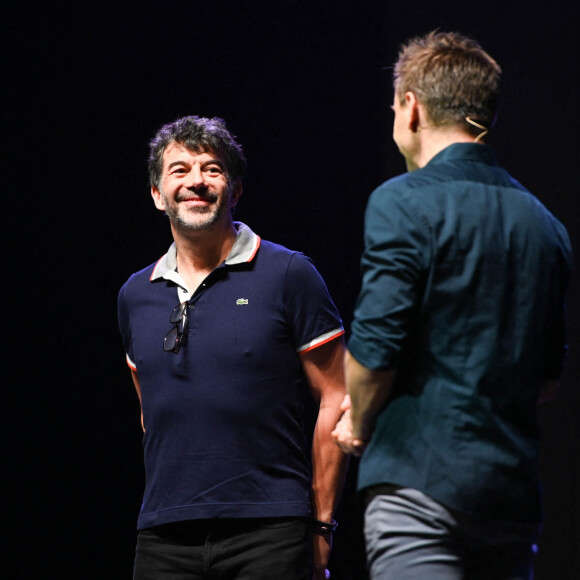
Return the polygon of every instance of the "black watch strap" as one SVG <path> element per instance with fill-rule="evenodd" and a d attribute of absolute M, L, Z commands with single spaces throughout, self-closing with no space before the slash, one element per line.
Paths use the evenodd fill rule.
<path fill-rule="evenodd" d="M 318 520 L 311 520 L 312 528 L 313 532 L 319 535 L 325 536 L 332 535 L 335 531 L 338 526 L 338 523 L 334 519 L 330 522 L 325 522 Z"/>

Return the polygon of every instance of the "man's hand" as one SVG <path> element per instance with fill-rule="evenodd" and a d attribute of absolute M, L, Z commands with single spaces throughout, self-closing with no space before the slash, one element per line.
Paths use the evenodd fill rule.
<path fill-rule="evenodd" d="M 332 546 L 332 535 L 324 536 L 313 533 L 314 570 L 312 576 L 312 580 L 326 580 L 330 578 L 330 573 L 326 568 L 329 559 Z"/>
<path fill-rule="evenodd" d="M 343 414 L 332 433 L 333 438 L 344 453 L 360 456 L 362 455 L 368 443 L 368 439 L 360 437 L 355 437 L 353 430 L 353 426 L 351 416 L 351 404 L 349 395 L 346 396 L 342 403 L 341 408 Z"/>

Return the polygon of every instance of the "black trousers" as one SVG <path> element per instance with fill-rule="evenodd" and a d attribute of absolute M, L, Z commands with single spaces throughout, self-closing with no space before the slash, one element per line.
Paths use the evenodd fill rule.
<path fill-rule="evenodd" d="M 138 536 L 133 580 L 200 580 L 204 579 L 237 580 L 310 580 L 312 575 L 312 547 L 311 534 L 307 520 L 300 518 L 263 518 L 257 519 L 232 519 L 198 520 L 171 523 L 139 531 Z"/>

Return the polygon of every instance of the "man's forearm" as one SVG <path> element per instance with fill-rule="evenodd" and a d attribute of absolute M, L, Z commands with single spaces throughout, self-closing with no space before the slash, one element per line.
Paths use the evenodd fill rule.
<path fill-rule="evenodd" d="M 331 524 L 341 495 L 348 465 L 348 458 L 334 442 L 331 433 L 342 412 L 340 406 L 344 390 L 328 393 L 321 401 L 312 444 L 312 513 L 314 519 Z M 326 568 L 330 555 L 332 544 L 332 533 L 324 535 L 313 533 L 313 552 L 315 571 L 313 578 L 318 579 L 327 578 Z"/>
<path fill-rule="evenodd" d="M 331 434 L 341 414 L 340 405 L 343 397 L 339 396 L 330 405 L 322 400 L 319 412 L 313 439 L 312 452 L 313 478 L 312 484 L 313 496 L 313 518 L 330 523 L 342 491 L 348 465 L 348 457 L 344 455 L 336 445 Z"/>
<path fill-rule="evenodd" d="M 344 382 L 344 357 L 345 349 L 342 337 L 300 355 L 304 371 L 311 387 L 314 400 L 319 404 L 319 410 L 312 443 L 312 491 L 313 517 L 327 523 L 331 520 L 342 489 L 348 462 L 334 443 L 331 433 L 342 413 L 341 405 L 346 393 Z"/>
<path fill-rule="evenodd" d="M 391 392 L 395 377 L 395 370 L 372 370 L 362 365 L 347 351 L 345 359 L 345 370 L 347 390 L 350 396 L 351 406 L 352 434 L 354 438 L 364 441 L 368 441 L 372 434 L 377 416 L 385 406 Z"/>

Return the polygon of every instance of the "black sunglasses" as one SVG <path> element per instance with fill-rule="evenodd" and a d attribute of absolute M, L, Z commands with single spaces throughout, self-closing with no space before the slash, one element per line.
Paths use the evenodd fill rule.
<path fill-rule="evenodd" d="M 184 302 L 173 309 L 169 321 L 175 325 L 167 334 L 164 339 L 164 343 L 163 348 L 165 352 L 172 352 L 176 354 L 178 353 L 186 334 L 188 321 L 187 310 L 188 302 Z"/>

